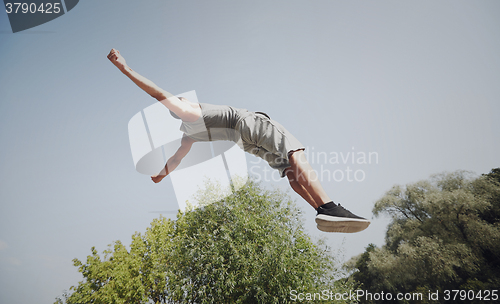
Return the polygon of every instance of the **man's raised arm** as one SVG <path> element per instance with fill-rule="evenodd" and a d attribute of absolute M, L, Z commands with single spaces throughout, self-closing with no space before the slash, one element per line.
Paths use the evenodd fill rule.
<path fill-rule="evenodd" d="M 181 100 L 172 94 L 164 90 L 159 87 L 153 82 L 135 71 L 128 66 L 124 58 L 117 49 L 112 49 L 107 57 L 119 70 L 134 82 L 134 83 L 151 96 L 161 102 L 170 110 L 178 115 L 184 112 L 189 109 Z"/>

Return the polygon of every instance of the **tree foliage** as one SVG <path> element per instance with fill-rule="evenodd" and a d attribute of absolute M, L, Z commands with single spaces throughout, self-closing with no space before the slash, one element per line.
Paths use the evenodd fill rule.
<path fill-rule="evenodd" d="M 67 304 L 68 303 L 146 303 L 150 300 L 154 303 L 167 303 L 167 294 L 165 288 L 167 281 L 166 270 L 168 253 L 171 249 L 171 240 L 174 230 L 174 226 L 172 222 L 164 218 L 160 218 L 153 221 L 143 236 L 139 233 L 132 235 L 132 242 L 129 250 L 119 241 L 113 242 L 101 257 L 93 246 L 85 264 L 77 258 L 73 260 L 74 264 L 83 275 L 84 280 L 75 287 L 71 287 L 73 293 L 63 295 Z M 58 299 L 59 303 L 63 303 L 63 299 Z"/>
<path fill-rule="evenodd" d="M 462 171 L 436 175 L 429 180 L 422 181 L 402 187 L 395 186 L 376 202 L 373 211 L 375 215 L 388 214 L 393 218 L 386 232 L 386 244 L 380 249 L 371 244 L 364 253 L 355 259 L 355 272 L 352 277 L 362 284 L 364 288 L 373 292 L 406 292 L 459 289 L 474 290 L 498 289 L 500 282 L 500 169 L 494 169 L 488 174 L 475 179 L 468 173 Z"/>
<path fill-rule="evenodd" d="M 345 280 L 334 282 L 342 273 L 335 267 L 336 262 L 328 248 L 320 243 L 314 244 L 304 230 L 300 216 L 300 211 L 286 195 L 278 191 L 266 191 L 251 181 L 234 194 L 219 201 L 184 213 L 179 212 L 175 221 L 162 218 L 154 220 L 144 235 L 137 233 L 132 237 L 132 243 L 129 250 L 118 241 L 100 256 L 94 248 L 84 264 L 75 258 L 74 262 L 85 279 L 72 289 L 73 293 L 66 296 L 66 303 L 175 303 L 290 303 L 290 293 L 293 289 L 299 292 L 319 292 L 325 289 L 335 292 L 345 292 L 353 287 Z M 217 187 L 213 187 L 199 196 L 203 206 L 203 197 L 211 197 Z"/>

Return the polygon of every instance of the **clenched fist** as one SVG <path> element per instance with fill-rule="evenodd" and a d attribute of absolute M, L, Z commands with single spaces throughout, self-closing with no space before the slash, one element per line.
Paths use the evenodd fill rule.
<path fill-rule="evenodd" d="M 121 70 L 125 68 L 126 66 L 126 62 L 124 58 L 120 53 L 119 51 L 113 48 L 110 52 L 107 57 L 115 66 Z"/>

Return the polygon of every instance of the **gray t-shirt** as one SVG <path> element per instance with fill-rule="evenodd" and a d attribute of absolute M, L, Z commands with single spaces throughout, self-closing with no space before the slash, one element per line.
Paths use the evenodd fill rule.
<path fill-rule="evenodd" d="M 200 103 L 202 114 L 199 119 L 193 122 L 183 122 L 181 125 L 180 130 L 193 139 L 197 141 L 210 141 L 227 140 L 235 142 L 239 141 L 239 122 L 245 118 L 251 116 L 253 113 L 245 109 L 239 109 L 225 105 L 215 105 L 203 103 Z"/>

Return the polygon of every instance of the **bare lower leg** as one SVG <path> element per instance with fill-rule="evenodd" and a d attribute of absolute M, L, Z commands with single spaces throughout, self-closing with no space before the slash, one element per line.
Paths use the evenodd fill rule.
<path fill-rule="evenodd" d="M 307 161 L 304 152 L 301 150 L 293 153 L 290 157 L 291 171 L 293 174 L 295 179 L 307 192 L 312 198 L 315 203 L 316 208 L 326 203 L 331 201 L 331 200 L 324 190 L 317 177 L 316 173 Z"/>
<path fill-rule="evenodd" d="M 286 175 L 287 175 L 290 184 L 293 190 L 298 194 L 305 200 L 314 208 L 315 208 L 316 210 L 319 205 L 315 202 L 313 198 L 305 188 L 301 185 L 296 180 L 295 176 L 291 170 L 288 170 Z"/>

